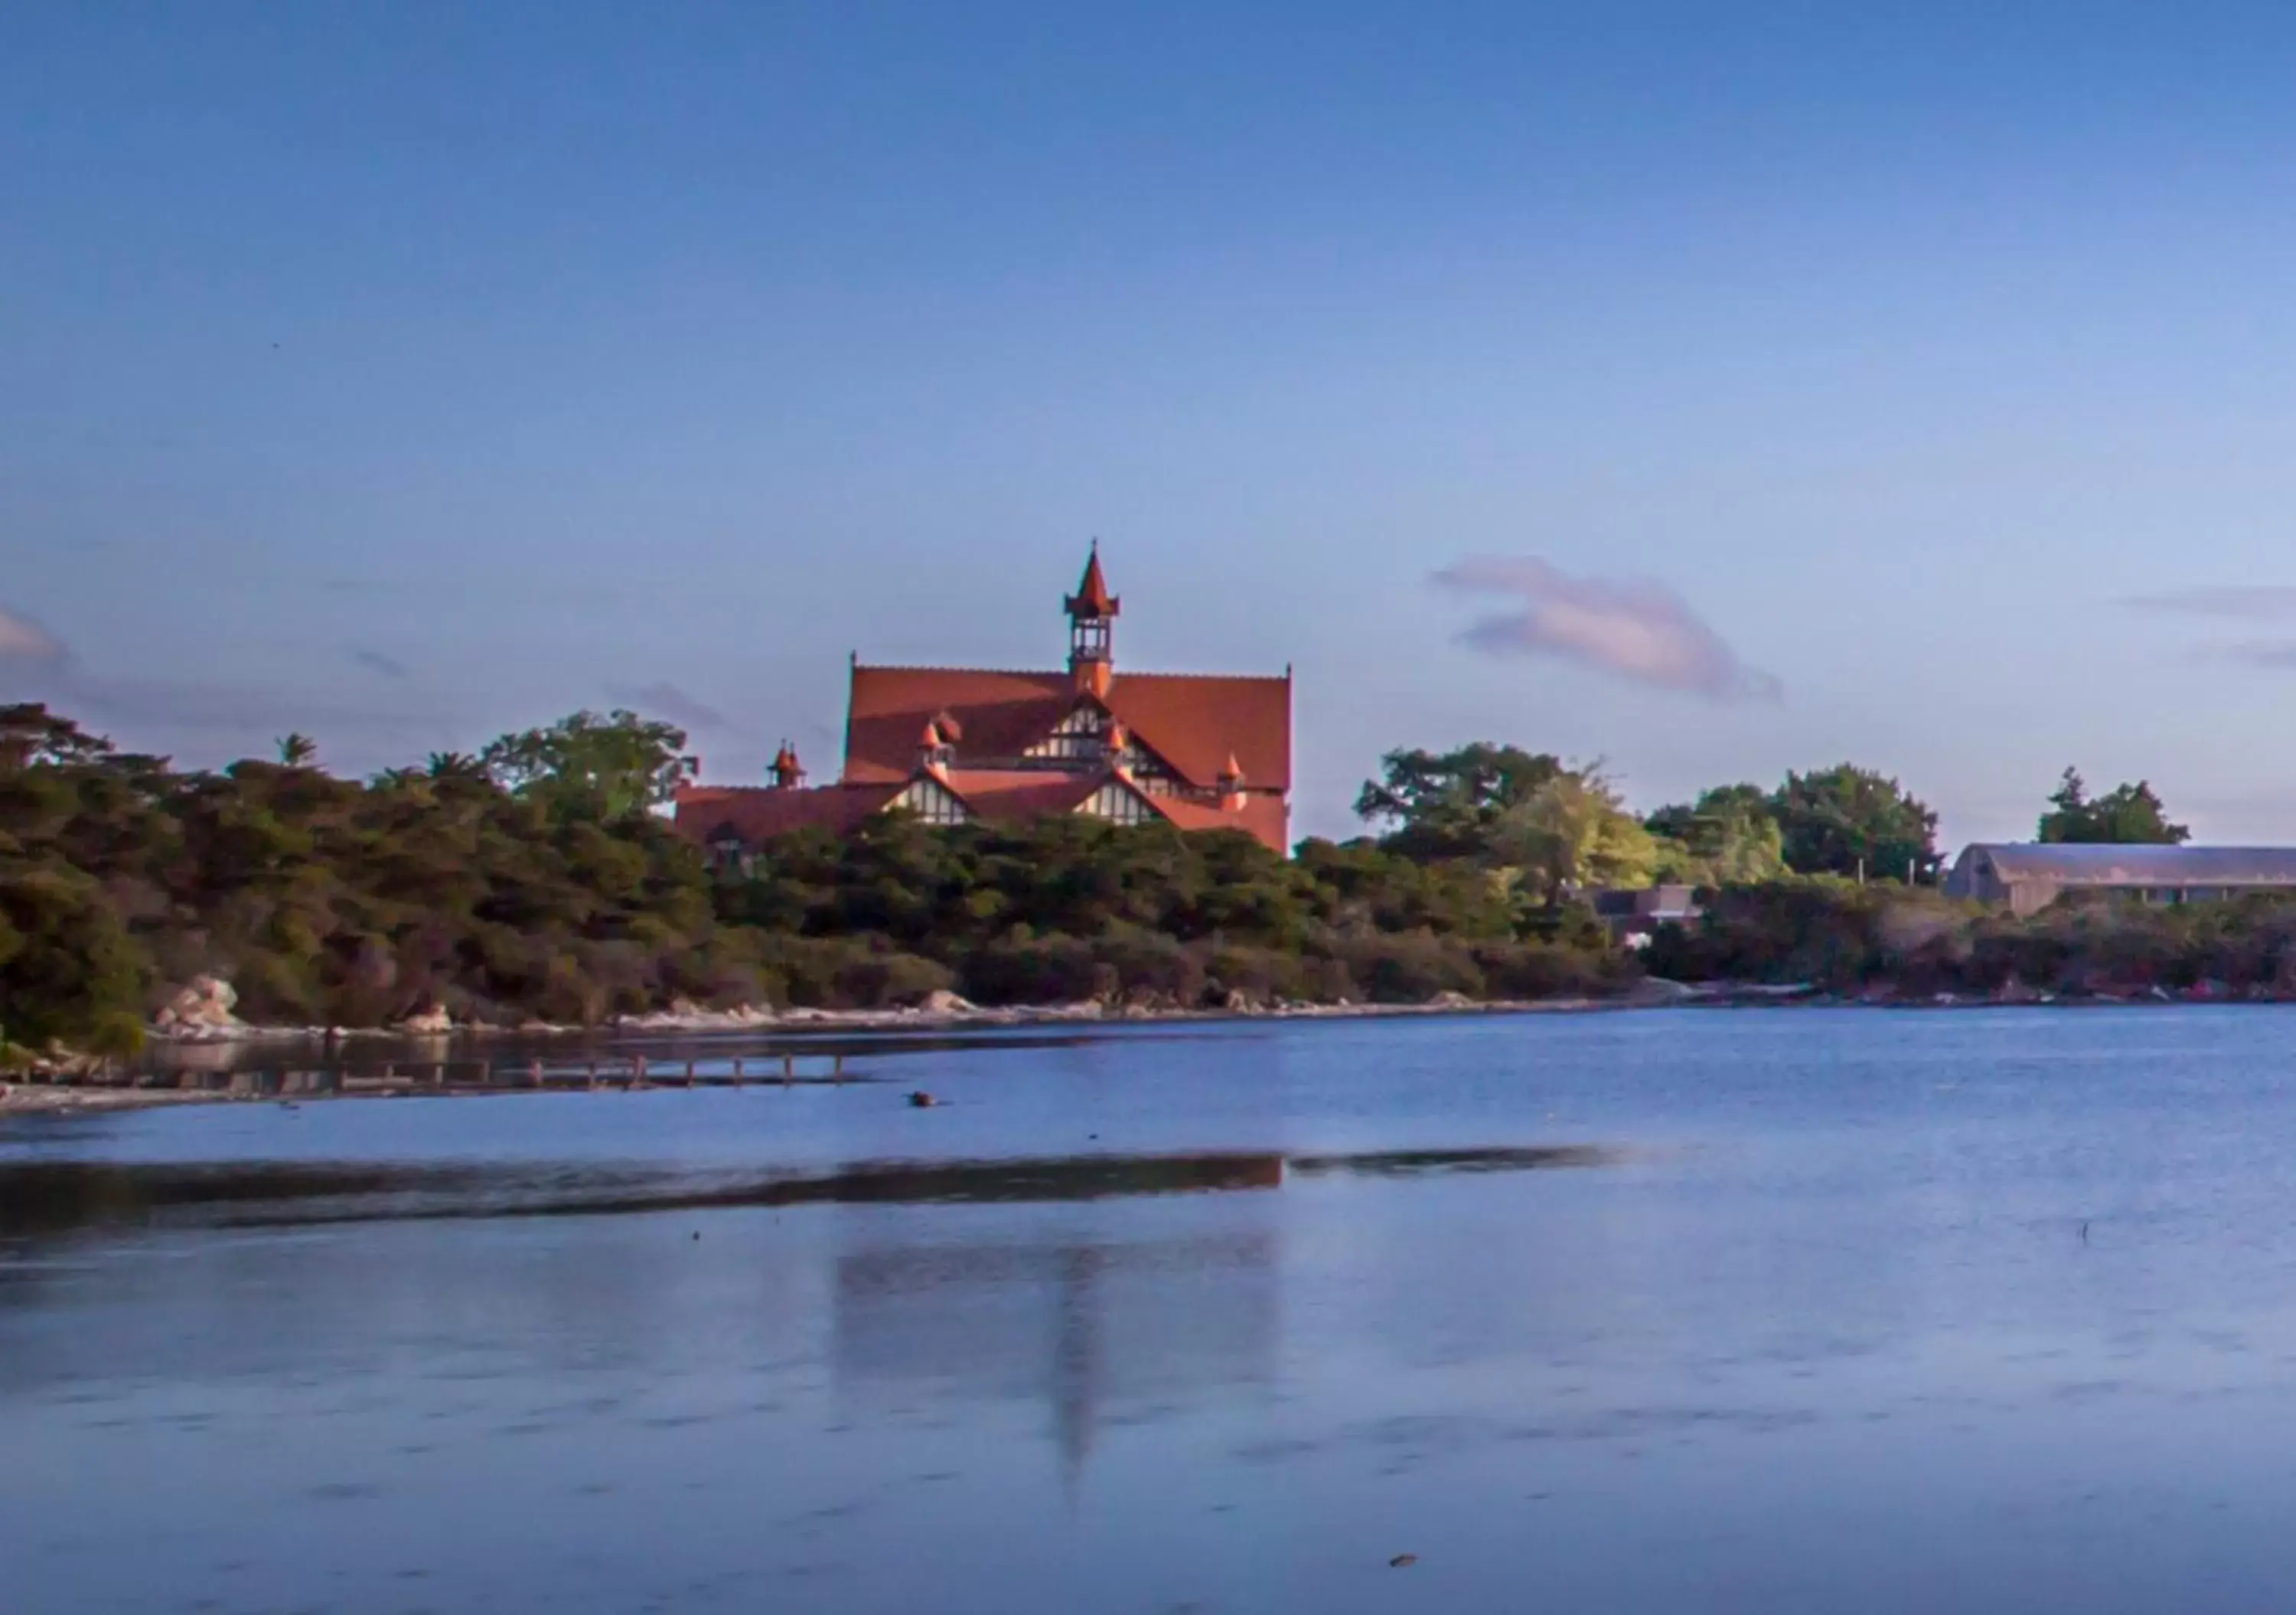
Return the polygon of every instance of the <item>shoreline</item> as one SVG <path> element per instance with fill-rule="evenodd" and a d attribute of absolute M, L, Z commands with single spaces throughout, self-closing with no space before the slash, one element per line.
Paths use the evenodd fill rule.
<path fill-rule="evenodd" d="M 52 1083 L 0 1082 L 0 1119 L 18 1116 L 102 1113 L 175 1106 L 245 1102 L 254 1096 L 220 1091 L 111 1086 L 70 1078 Z"/>
<path fill-rule="evenodd" d="M 227 1053 L 271 1045 L 319 1045 L 334 1051 L 354 1042 L 409 1045 L 439 1054 L 518 1039 L 611 1040 L 651 1037 L 889 1032 L 961 1032 L 1046 1027 L 1133 1027 L 1254 1021 L 1339 1021 L 1585 1013 L 1658 1009 L 1844 1008 L 1907 1011 L 2001 1008 L 2095 1009 L 2288 1004 L 2291 997 L 2208 991 L 2173 995 L 2158 988 L 2132 995 L 2051 995 L 2016 991 L 1987 995 L 1839 995 L 1800 985 L 1686 984 L 1652 980 L 1616 996 L 1477 1001 L 1449 994 L 1423 1004 L 1283 1004 L 1254 1008 L 1175 1008 L 1087 1004 L 983 1008 L 962 1002 L 885 1010 L 819 1010 L 655 1012 L 586 1027 L 529 1022 L 517 1027 L 475 1025 L 442 1029 L 302 1028 L 234 1024 L 228 1027 L 152 1029 L 150 1045 L 162 1051 Z M 0 1117 L 96 1113 L 189 1104 L 279 1102 L 275 1096 L 223 1089 L 162 1087 L 86 1070 L 57 1069 L 33 1079 L 0 1078 Z M 303 1099 L 439 1096 L 415 1087 L 296 1095 Z"/>
<path fill-rule="evenodd" d="M 982 1007 L 960 999 L 891 1008 L 839 1010 L 803 1007 L 775 1011 L 744 1007 L 728 1011 L 673 1010 L 620 1016 L 593 1026 L 555 1022 L 422 1024 L 371 1028 L 269 1025 L 235 1022 L 224 1026 L 155 1026 L 146 1029 L 149 1045 L 174 1049 L 226 1048 L 275 1043 L 485 1044 L 529 1039 L 606 1039 L 634 1036 L 756 1034 L 905 1030 L 963 1030 L 1058 1026 L 1117 1026 L 1252 1021 L 1385 1019 L 1482 1014 L 1571 1013 L 1693 1005 L 1725 997 L 1753 1003 L 1788 1002 L 1810 992 L 1801 987 L 1697 988 L 1646 980 L 1616 996 L 1482 1000 L 1447 993 L 1423 1003 L 1283 1002 L 1255 1006 L 1182 1007 L 1141 1004 L 1112 1005 L 1097 1002 Z"/>
<path fill-rule="evenodd" d="M 1616 995 L 1478 1000 L 1450 992 L 1420 1003 L 1291 1002 L 1207 1007 L 1099 1002 L 980 1007 L 961 999 L 890 1008 L 707 1011 L 690 1007 L 621 1016 L 594 1025 L 551 1022 L 413 1024 L 373 1028 L 233 1024 L 148 1029 L 149 1045 L 167 1049 L 227 1048 L 275 1043 L 476 1045 L 531 1039 L 605 1040 L 632 1037 L 800 1034 L 851 1031 L 957 1031 L 1067 1026 L 1144 1026 L 1237 1021 L 1367 1020 L 1488 1015 L 1571 1014 L 1649 1009 L 1784 1007 L 1915 1010 L 2047 1007 L 2070 1009 L 2296 1003 L 2296 993 L 2236 993 L 2219 985 L 2174 993 L 2157 988 L 2126 993 L 2047 994 L 2013 987 L 1988 994 L 1826 991 L 1809 984 L 1684 983 L 1652 978 Z"/>

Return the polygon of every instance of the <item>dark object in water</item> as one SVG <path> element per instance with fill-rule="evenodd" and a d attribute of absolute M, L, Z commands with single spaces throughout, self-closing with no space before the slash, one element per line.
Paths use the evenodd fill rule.
<path fill-rule="evenodd" d="M 909 1094 L 907 1103 L 913 1108 L 933 1108 L 940 1103 L 934 1095 L 925 1090 L 916 1090 Z"/>
<path fill-rule="evenodd" d="M 1408 1568 L 1418 1563 L 1418 1555 L 1412 1553 L 1405 1553 L 1395 1555 L 1389 1562 L 1390 1568 Z"/>

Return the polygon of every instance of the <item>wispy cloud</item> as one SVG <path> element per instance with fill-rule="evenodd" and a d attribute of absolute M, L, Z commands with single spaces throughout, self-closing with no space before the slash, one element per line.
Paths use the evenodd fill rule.
<path fill-rule="evenodd" d="M 411 676 L 411 672 L 406 664 L 382 652 L 370 648 L 359 647 L 351 651 L 351 660 L 358 666 L 390 679 L 404 680 Z"/>
<path fill-rule="evenodd" d="M 2296 586 L 2209 586 L 2125 596 L 2120 603 L 2138 610 L 2243 621 L 2274 621 L 2296 619 Z"/>
<path fill-rule="evenodd" d="M 610 685 L 606 693 L 614 701 L 646 716 L 665 719 L 690 731 L 711 731 L 723 733 L 734 730 L 736 726 L 721 712 L 666 681 L 642 685 Z"/>
<path fill-rule="evenodd" d="M 0 606 L 0 660 L 41 665 L 56 665 L 67 660 L 68 652 L 62 643 L 34 619 Z"/>
<path fill-rule="evenodd" d="M 2259 626 L 2296 621 L 2296 586 L 2256 585 L 2252 586 L 2206 586 L 2126 596 L 2119 603 L 2127 607 L 2150 612 L 2192 617 L 2221 622 Z M 2284 635 L 2274 637 L 2259 637 L 2200 644 L 2188 652 L 2193 662 L 2239 666 L 2277 671 L 2296 671 L 2296 639 Z"/>
<path fill-rule="evenodd" d="M 1718 702 L 1779 700 L 1784 691 L 1775 676 L 1744 663 L 1726 643 L 1672 590 L 1652 579 L 1572 577 L 1537 556 L 1487 556 L 1464 559 L 1432 575 L 1433 583 L 1461 593 L 1506 597 L 1507 605 L 1474 621 L 1462 635 L 1463 643 L 1490 654 L 1551 656 L 1654 687 L 1696 694 Z"/>
<path fill-rule="evenodd" d="M 2206 661 L 2226 662 L 2277 670 L 2296 670 L 2296 640 L 2267 640 L 2244 641 L 2210 648 L 2202 652 L 2200 659 Z"/>

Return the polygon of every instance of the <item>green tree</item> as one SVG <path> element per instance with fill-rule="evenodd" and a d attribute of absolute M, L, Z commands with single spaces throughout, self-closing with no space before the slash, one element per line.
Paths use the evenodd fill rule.
<path fill-rule="evenodd" d="M 317 744 L 312 738 L 299 732 L 291 732 L 275 742 L 277 758 L 283 766 L 290 767 L 307 767 L 313 765 L 317 756 Z"/>
<path fill-rule="evenodd" d="M 1791 773 L 1771 799 L 1771 811 L 1780 828 L 1784 860 L 1791 870 L 1802 874 L 1824 873 L 1904 881 L 1910 874 L 1917 881 L 1932 880 L 1939 861 L 1935 844 L 1936 814 L 1890 777 L 1845 763 L 1806 775 Z"/>
<path fill-rule="evenodd" d="M 1768 793 L 1748 783 L 1710 789 L 1693 804 L 1662 807 L 1644 821 L 1660 845 L 1658 878 L 1714 888 L 1772 881 L 1785 873 L 1782 834 Z"/>
<path fill-rule="evenodd" d="M 115 750 L 110 740 L 86 734 L 76 722 L 51 711 L 43 702 L 0 705 L 0 769 L 12 770 L 38 766 L 94 765 L 111 756 Z"/>
<path fill-rule="evenodd" d="M 2163 804 L 2146 781 L 2121 784 L 2100 798 L 2088 799 L 2083 779 L 2075 768 L 2066 767 L 2058 789 L 2048 799 L 2052 808 L 2039 818 L 2036 839 L 2046 843 L 2181 844 L 2190 839 L 2187 826 L 2168 821 Z"/>
<path fill-rule="evenodd" d="M 1656 869 L 1658 848 L 1648 830 L 1624 808 L 1616 790 L 1597 767 L 1562 771 L 1497 814 L 1485 838 L 1485 856 L 1493 865 L 1508 870 L 1539 901 L 1552 906 L 1581 887 L 1638 887 L 1649 885 Z"/>
<path fill-rule="evenodd" d="M 1363 784 L 1354 811 L 1365 820 L 1390 826 L 1382 843 L 1390 851 L 1417 858 L 1482 857 L 1496 821 L 1509 810 L 1524 805 L 1543 786 L 1568 771 L 1558 758 L 1488 742 L 1478 742 L 1438 755 L 1418 749 L 1390 751 L 1382 758 L 1382 778 Z"/>
<path fill-rule="evenodd" d="M 142 1045 L 142 955 L 96 881 L 68 865 L 0 860 L 0 1039 L 35 1053 L 54 1045 L 112 1057 L 131 1054 Z"/>
<path fill-rule="evenodd" d="M 604 715 L 581 710 L 549 726 L 500 737 L 486 748 L 479 760 L 501 787 L 561 809 L 585 808 L 610 819 L 639 814 L 670 799 L 686 771 L 682 756 L 687 734 L 675 726 L 618 709 Z"/>

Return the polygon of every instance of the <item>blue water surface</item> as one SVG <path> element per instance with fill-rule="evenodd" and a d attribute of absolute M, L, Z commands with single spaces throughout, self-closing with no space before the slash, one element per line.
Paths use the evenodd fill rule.
<path fill-rule="evenodd" d="M 874 1046 L 849 1085 L 226 1104 L 0 1125 L 0 1607 L 9 1611 L 991 1611 L 1521 1609 L 1792 1611 L 2271 1610 L 2296 1595 L 2296 1012 L 2267 1007 L 1888 1012 L 1801 1008 L 1206 1024 Z"/>

